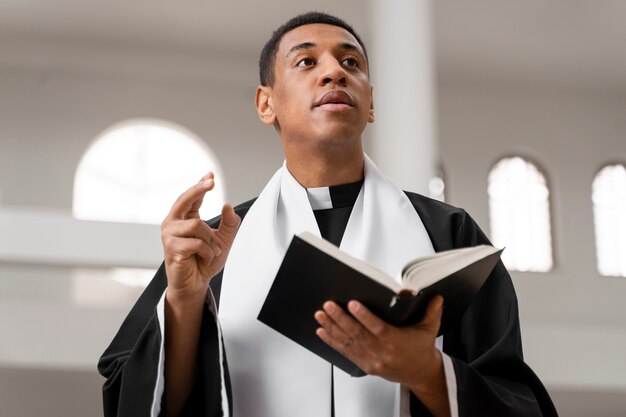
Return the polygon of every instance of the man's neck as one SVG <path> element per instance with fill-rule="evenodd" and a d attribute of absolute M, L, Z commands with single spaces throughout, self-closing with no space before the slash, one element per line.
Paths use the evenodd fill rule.
<path fill-rule="evenodd" d="M 333 152 L 317 153 L 313 152 L 309 153 L 287 153 L 286 157 L 287 161 L 287 167 L 296 180 L 305 188 L 312 188 L 329 186 L 352 183 L 363 179 L 364 175 L 363 169 L 364 165 L 364 158 L 362 148 L 358 152 L 354 151 L 349 153 Z"/>

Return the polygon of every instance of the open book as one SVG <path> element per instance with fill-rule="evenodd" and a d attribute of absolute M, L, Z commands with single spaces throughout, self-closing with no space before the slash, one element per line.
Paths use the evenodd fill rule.
<path fill-rule="evenodd" d="M 305 232 L 293 238 L 258 317 L 260 321 L 354 376 L 365 375 L 360 369 L 346 358 L 323 342 L 314 332 L 319 326 L 314 317 L 315 311 L 320 310 L 325 301 L 332 300 L 345 309 L 349 300 L 358 300 L 387 322 L 397 326 L 405 326 L 417 323 L 423 318 L 427 304 L 437 294 L 444 296 L 444 310 L 439 334 L 444 334 L 454 328 L 495 266 L 502 250 L 486 245 L 451 250 L 437 253 L 431 256 L 415 259 L 404 266 L 401 277 L 396 279 L 366 263 L 349 255 L 330 243 L 310 233 Z"/>

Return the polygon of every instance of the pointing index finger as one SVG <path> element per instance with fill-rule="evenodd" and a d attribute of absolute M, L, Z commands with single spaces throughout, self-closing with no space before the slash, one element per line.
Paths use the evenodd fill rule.
<path fill-rule="evenodd" d="M 215 184 L 214 180 L 214 176 L 212 172 L 210 172 L 202 178 L 199 182 L 180 195 L 173 205 L 167 217 L 171 219 L 186 219 L 188 214 L 199 209 L 202 203 L 202 200 L 205 194 L 213 188 Z"/>

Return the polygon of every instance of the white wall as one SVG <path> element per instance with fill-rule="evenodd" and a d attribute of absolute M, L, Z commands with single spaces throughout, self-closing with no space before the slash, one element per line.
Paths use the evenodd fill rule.
<path fill-rule="evenodd" d="M 515 273 L 517 291 L 534 306 L 524 305 L 524 319 L 626 326 L 626 305 L 620 301 L 626 294 L 625 279 L 599 276 L 596 267 L 591 189 L 592 180 L 600 167 L 609 162 L 626 161 L 626 97 L 598 97 L 583 93 L 500 87 L 444 85 L 440 91 L 440 136 L 443 162 L 451 201 L 467 209 L 488 233 L 489 227 L 486 181 L 489 170 L 499 158 L 513 154 L 525 156 L 536 162 L 545 172 L 551 191 L 551 213 L 553 224 L 555 267 L 551 273 Z M 602 302 L 601 308 L 592 308 L 593 299 Z"/>

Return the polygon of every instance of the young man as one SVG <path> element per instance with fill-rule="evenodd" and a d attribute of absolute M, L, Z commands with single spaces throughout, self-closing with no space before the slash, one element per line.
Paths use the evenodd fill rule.
<path fill-rule="evenodd" d="M 370 375 L 354 379 L 255 320 L 292 235 L 305 230 L 322 235 L 353 255 L 393 275 L 408 259 L 451 248 L 487 243 L 487 239 L 465 211 L 399 190 L 383 176 L 363 153 L 361 137 L 367 123 L 374 122 L 374 104 L 365 47 L 353 29 L 341 20 L 321 13 L 309 13 L 292 19 L 276 31 L 263 50 L 260 63 L 261 81 L 255 101 L 261 122 L 278 130 L 287 159 L 257 199 L 233 208 L 225 205 L 220 218 L 204 223 L 197 214 L 205 194 L 215 186 L 211 173 L 179 197 L 161 228 L 166 261 L 134 307 L 99 363 L 100 372 L 108 379 L 103 388 L 105 415 L 110 416 L 311 416 L 550 416 L 557 415 L 543 386 L 522 359 L 516 297 L 505 266 L 499 263 L 458 327 L 437 340 L 442 307 L 442 298 L 433 299 L 421 324 L 400 329 L 386 324 L 356 300 L 349 303 L 347 313 L 329 299 L 314 315 L 320 326 L 316 334 Z"/>

